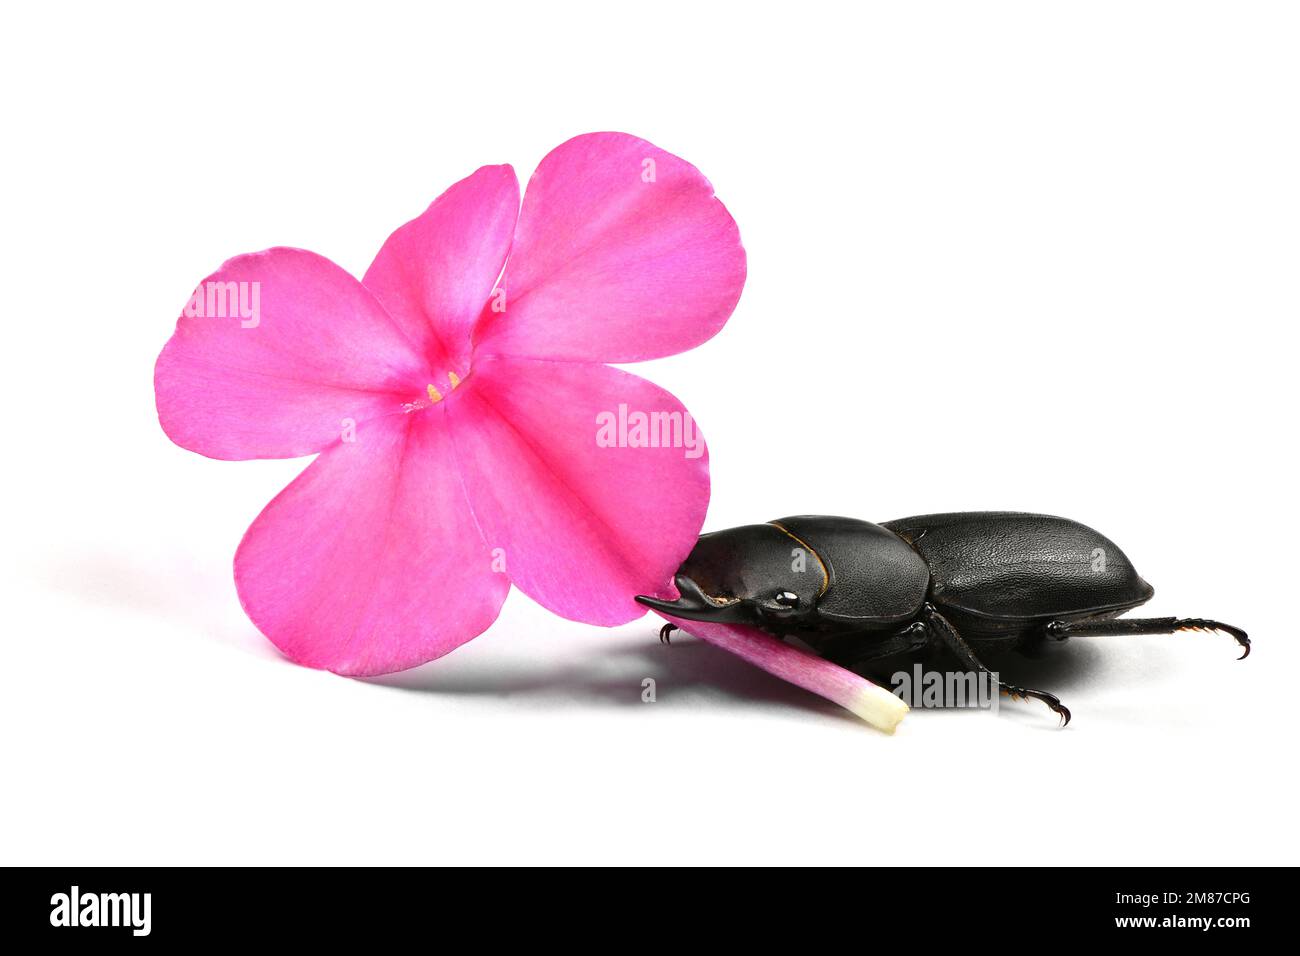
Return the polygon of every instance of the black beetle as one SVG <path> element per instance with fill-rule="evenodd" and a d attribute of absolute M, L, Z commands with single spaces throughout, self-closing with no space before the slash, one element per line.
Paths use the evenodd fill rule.
<path fill-rule="evenodd" d="M 845 517 L 799 516 L 702 535 L 674 578 L 681 597 L 674 602 L 638 595 L 641 604 L 679 618 L 754 626 L 779 637 L 797 637 L 826 659 L 868 676 L 888 675 L 905 659 L 955 663 L 961 671 L 988 672 L 976 652 L 1031 651 L 1044 642 L 1085 635 L 1170 633 L 1189 630 L 1217 630 L 1233 635 L 1247 657 L 1251 641 L 1241 628 L 1201 618 L 1122 619 L 1118 616 L 1148 601 L 1154 592 L 1119 548 L 1101 534 L 1077 522 L 1051 516 L 1005 512 L 972 512 L 920 516 L 877 524 Z M 1071 712 L 1051 693 L 999 683 L 999 691 L 1012 697 L 1042 700 L 1068 724 Z M 660 635 L 665 641 L 676 625 L 666 624 Z"/>

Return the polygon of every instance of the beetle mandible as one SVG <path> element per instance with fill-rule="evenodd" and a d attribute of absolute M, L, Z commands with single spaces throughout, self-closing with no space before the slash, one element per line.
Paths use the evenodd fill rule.
<path fill-rule="evenodd" d="M 1251 644 L 1244 629 L 1203 618 L 1120 618 L 1124 613 L 1148 601 L 1155 592 L 1116 545 L 1093 529 L 1061 517 L 1010 512 L 968 512 L 919 516 L 878 524 L 845 517 L 804 515 L 702 535 L 674 578 L 680 597 L 674 601 L 638 595 L 639 603 L 679 618 L 754 626 L 778 637 L 797 637 L 826 659 L 868 676 L 888 675 L 901 661 L 915 658 L 988 674 L 979 654 L 1012 650 L 1030 652 L 1045 642 L 1092 635 L 1167 634 L 1191 630 L 1223 631 L 1236 639 L 1246 658 Z M 998 689 L 1010 698 L 1041 700 L 1068 724 L 1071 712 L 1053 694 L 999 682 Z M 660 634 L 665 642 L 676 626 L 666 623 Z"/>

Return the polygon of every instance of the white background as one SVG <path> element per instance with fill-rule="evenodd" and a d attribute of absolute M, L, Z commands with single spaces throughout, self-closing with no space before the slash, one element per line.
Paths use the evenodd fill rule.
<path fill-rule="evenodd" d="M 3 127 L 4 653 L 0 670 L 0 857 L 6 864 L 474 862 L 1295 863 L 1295 324 L 1300 236 L 1299 23 L 1287 4 L 673 4 L 278 5 L 5 7 L 0 32 Z M 725 331 L 697 351 L 636 368 L 683 399 L 708 435 L 714 469 L 709 529 L 808 511 L 881 519 L 937 510 L 1014 509 L 1070 515 L 1114 538 L 1158 589 L 1151 614 L 1218 617 L 1250 629 L 1256 651 L 1240 664 L 1227 636 L 1081 639 L 1012 674 L 1060 695 L 1076 718 L 1063 732 L 1039 705 L 1005 703 L 1000 714 L 913 712 L 894 738 L 687 637 L 663 649 L 651 617 L 608 632 L 554 619 L 514 591 L 494 628 L 450 657 L 391 679 L 357 682 L 287 664 L 240 613 L 229 565 L 243 529 L 304 462 L 215 463 L 171 445 L 155 421 L 151 369 L 193 284 L 231 255 L 282 243 L 312 248 L 359 275 L 388 233 L 482 163 L 513 162 L 522 178 L 562 139 L 602 128 L 632 131 L 700 166 L 737 219 L 750 257 L 747 290 Z M 641 703 L 642 678 L 658 680 L 658 702 Z"/>

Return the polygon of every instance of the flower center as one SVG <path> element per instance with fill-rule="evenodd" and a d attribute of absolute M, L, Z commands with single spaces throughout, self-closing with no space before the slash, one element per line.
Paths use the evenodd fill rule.
<path fill-rule="evenodd" d="M 430 402 L 437 403 L 443 400 L 444 394 L 433 384 L 427 384 L 427 392 Z M 461 382 L 461 379 L 454 370 L 447 373 L 451 389 L 455 389 Z"/>

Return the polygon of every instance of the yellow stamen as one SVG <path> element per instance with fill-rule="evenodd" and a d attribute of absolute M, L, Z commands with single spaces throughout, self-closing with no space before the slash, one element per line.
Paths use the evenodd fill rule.
<path fill-rule="evenodd" d="M 460 377 L 453 371 L 448 372 L 450 382 L 453 389 L 459 385 L 461 381 Z"/>
<path fill-rule="evenodd" d="M 441 393 L 437 390 L 433 384 L 429 384 L 427 387 L 428 395 L 432 402 L 436 403 L 441 401 L 443 397 Z"/>

